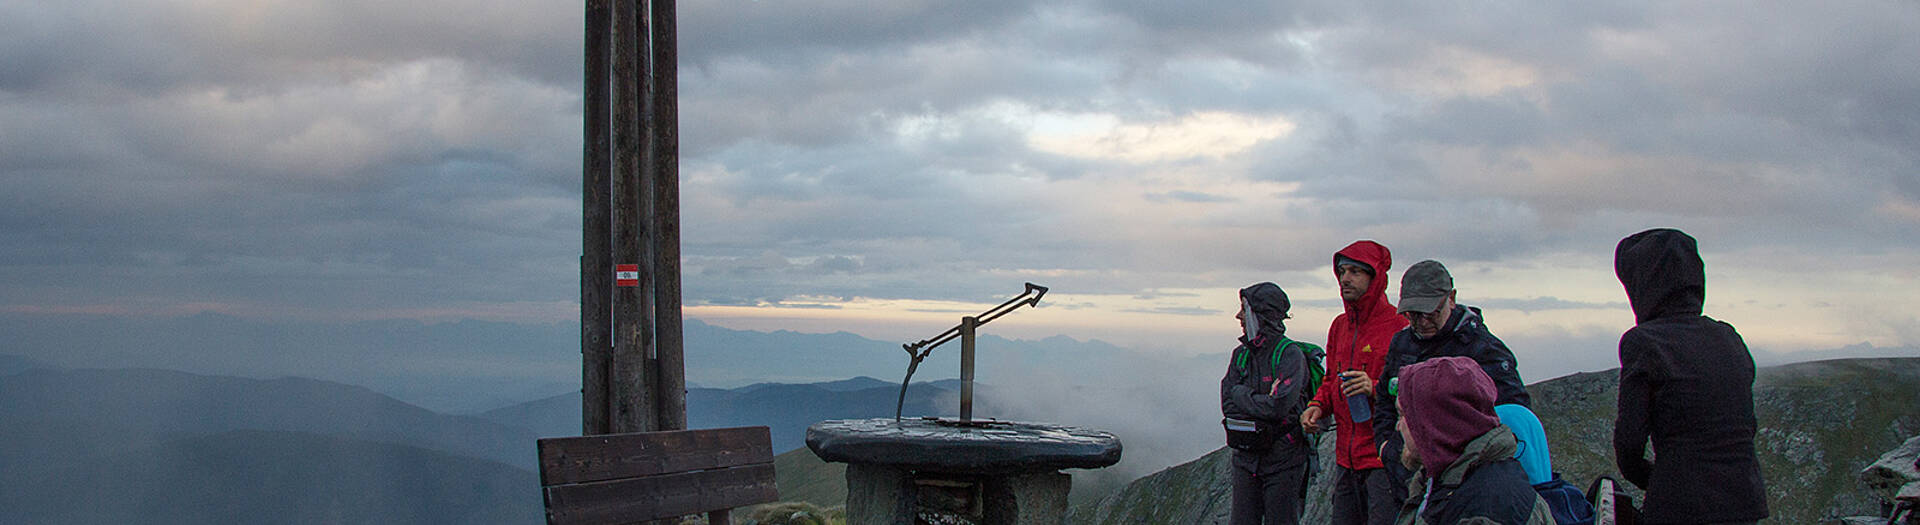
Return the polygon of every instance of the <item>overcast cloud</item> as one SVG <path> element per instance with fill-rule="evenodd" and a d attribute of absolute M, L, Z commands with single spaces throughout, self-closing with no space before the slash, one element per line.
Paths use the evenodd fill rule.
<path fill-rule="evenodd" d="M 1650 226 L 1678 226 L 1700 238 L 1712 277 L 1709 310 L 1778 352 L 1846 345 L 1913 346 L 1920 212 L 1920 4 L 1901 2 L 1396 3 L 1075 1 L 1015 2 L 709 0 L 680 2 L 683 247 L 688 315 L 721 317 L 788 306 L 855 308 L 864 301 L 998 302 L 1028 280 L 1050 285 L 1077 322 L 1029 322 L 1029 334 L 1173 344 L 1197 330 L 1193 314 L 1218 312 L 1210 327 L 1231 329 L 1232 288 L 1274 279 L 1317 312 L 1296 313 L 1296 329 L 1322 330 L 1334 311 L 1329 255 L 1355 238 L 1376 238 L 1396 251 L 1396 271 L 1428 257 L 1455 267 L 1465 301 L 1516 310 L 1498 318 L 1521 339 L 1599 341 L 1631 322 L 1610 271 L 1613 242 Z M 0 309 L 13 312 L 175 316 L 207 311 L 262 318 L 565 321 L 578 315 L 581 7 L 577 1 L 0 1 Z M 795 329 L 890 335 L 802 316 Z"/>

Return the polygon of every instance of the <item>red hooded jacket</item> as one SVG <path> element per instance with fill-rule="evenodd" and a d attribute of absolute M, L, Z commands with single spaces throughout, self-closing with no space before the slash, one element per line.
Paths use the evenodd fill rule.
<path fill-rule="evenodd" d="M 1354 422 L 1340 388 L 1340 373 L 1358 369 L 1377 381 L 1382 374 L 1389 345 L 1393 335 L 1409 325 L 1388 300 L 1385 292 L 1391 267 L 1391 255 L 1387 248 L 1373 241 L 1361 240 L 1337 252 L 1335 260 L 1342 256 L 1373 266 L 1374 275 L 1369 287 L 1357 301 L 1344 302 L 1345 312 L 1334 319 L 1328 333 L 1326 375 L 1312 402 L 1334 416 L 1336 423 L 1336 464 L 1354 470 L 1382 468 L 1370 426 Z"/>

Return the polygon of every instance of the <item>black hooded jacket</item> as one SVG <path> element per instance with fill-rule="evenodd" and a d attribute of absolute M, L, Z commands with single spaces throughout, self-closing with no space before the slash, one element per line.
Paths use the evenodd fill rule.
<path fill-rule="evenodd" d="M 1756 368 L 1747 347 L 1732 326 L 1703 315 L 1705 270 L 1693 238 L 1677 230 L 1655 229 L 1628 236 L 1617 245 L 1615 266 L 1636 317 L 1636 326 L 1624 333 L 1618 346 L 1621 365 L 1617 418 L 1612 441 L 1619 470 L 1627 480 L 1647 490 L 1641 516 L 1647 523 L 1692 523 L 1757 520 L 1768 516 L 1764 484 L 1753 445 L 1757 426 L 1751 397 Z M 1644 458 L 1649 439 L 1658 462 Z"/>
<path fill-rule="evenodd" d="M 1258 332 L 1250 337 L 1243 334 L 1220 385 L 1222 414 L 1231 418 L 1258 421 L 1263 424 L 1285 429 L 1296 429 L 1306 400 L 1301 393 L 1307 386 L 1307 370 L 1303 351 L 1283 351 L 1276 363 L 1272 352 L 1286 350 L 1276 346 L 1284 339 L 1284 323 L 1290 305 L 1284 292 L 1276 284 L 1259 283 L 1241 290 L 1240 294 L 1257 319 Z M 1235 450 L 1234 465 L 1262 474 L 1293 467 L 1305 460 L 1310 451 L 1300 431 L 1288 431 L 1264 454 L 1253 454 Z M 1276 394 L 1272 386 L 1275 382 L 1282 383 Z"/>
<path fill-rule="evenodd" d="M 1459 356 L 1473 359 L 1494 382 L 1497 392 L 1495 404 L 1517 404 L 1531 408 L 1531 399 L 1517 370 L 1517 361 L 1511 350 L 1487 328 L 1480 309 L 1456 304 L 1446 324 L 1431 337 L 1423 338 L 1416 336 L 1411 328 L 1401 329 L 1391 341 L 1383 373 L 1376 387 L 1372 418 L 1370 424 L 1384 464 L 1396 481 L 1403 480 L 1410 474 L 1399 461 L 1405 441 L 1395 428 L 1399 415 L 1395 395 L 1389 391 L 1401 370 L 1416 363 L 1439 357 Z"/>

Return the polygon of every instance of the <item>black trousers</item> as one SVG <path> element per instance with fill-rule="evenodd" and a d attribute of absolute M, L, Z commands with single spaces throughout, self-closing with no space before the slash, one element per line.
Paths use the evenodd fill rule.
<path fill-rule="evenodd" d="M 1393 525 L 1404 496 L 1404 487 L 1395 487 L 1390 475 L 1382 468 L 1355 470 L 1336 466 L 1331 503 L 1331 522 L 1335 525 Z"/>
<path fill-rule="evenodd" d="M 1307 462 L 1302 461 L 1293 466 L 1258 474 L 1239 465 L 1229 465 L 1232 492 L 1233 493 L 1229 525 L 1298 525 L 1304 511 L 1304 496 L 1308 473 Z"/>

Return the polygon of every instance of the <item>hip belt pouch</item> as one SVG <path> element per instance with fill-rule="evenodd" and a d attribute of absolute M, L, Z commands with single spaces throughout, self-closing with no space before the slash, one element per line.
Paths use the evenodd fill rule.
<path fill-rule="evenodd" d="M 1222 423 L 1226 434 L 1228 446 L 1237 450 L 1251 452 L 1263 452 L 1272 447 L 1276 432 L 1268 425 L 1262 425 L 1255 421 L 1230 418 L 1223 418 Z"/>

